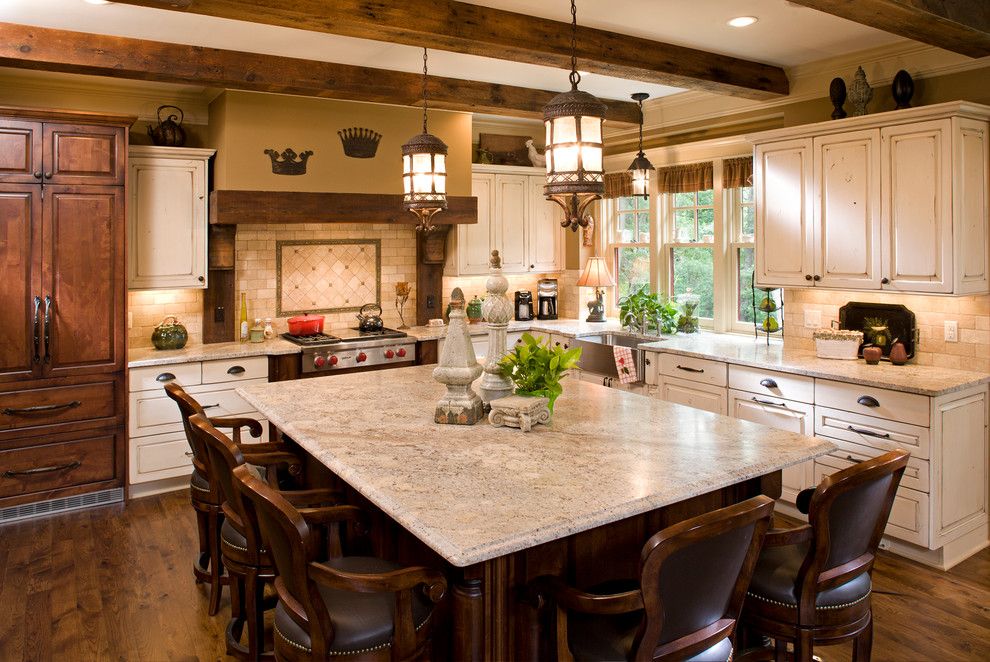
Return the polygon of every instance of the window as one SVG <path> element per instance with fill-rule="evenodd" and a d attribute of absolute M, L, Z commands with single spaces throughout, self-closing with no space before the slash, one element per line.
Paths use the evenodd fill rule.
<path fill-rule="evenodd" d="M 615 273 L 616 287 L 614 288 L 615 302 L 645 285 L 651 285 L 652 262 L 651 257 L 651 223 L 650 200 L 641 196 L 628 196 L 615 199 L 613 203 L 612 228 L 610 245 Z"/>
<path fill-rule="evenodd" d="M 686 293 L 689 289 L 701 299 L 695 313 L 701 318 L 710 320 L 714 319 L 715 297 L 714 247 L 716 232 L 714 194 L 713 188 L 696 192 L 667 194 L 663 197 L 667 203 L 665 252 L 668 266 L 668 292 L 674 297 Z"/>

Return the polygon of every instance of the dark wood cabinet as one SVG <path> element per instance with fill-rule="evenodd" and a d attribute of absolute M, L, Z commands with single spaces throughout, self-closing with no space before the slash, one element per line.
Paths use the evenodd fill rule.
<path fill-rule="evenodd" d="M 126 169 L 127 128 L 134 119 L 59 112 L 26 111 L 19 117 L 12 109 L 0 108 L 0 309 L 4 310 L 0 333 L 0 469 L 0 507 L 123 485 L 126 450 L 126 289 L 124 184 Z"/>

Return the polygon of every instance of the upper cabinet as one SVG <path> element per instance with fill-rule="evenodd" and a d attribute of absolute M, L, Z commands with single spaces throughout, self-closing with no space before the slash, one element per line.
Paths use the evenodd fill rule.
<path fill-rule="evenodd" d="M 560 271 L 564 268 L 563 241 L 561 225 L 562 213 L 558 206 L 543 197 L 544 169 L 474 165 L 471 194 L 478 199 L 478 224 L 459 225 L 451 233 L 450 246 L 445 274 L 450 275 L 481 275 L 489 273 L 488 261 L 492 250 L 498 250 L 502 259 L 504 273 L 513 274 Z"/>
<path fill-rule="evenodd" d="M 0 118 L 0 183 L 39 183 L 81 185 L 123 185 L 125 177 L 124 169 L 126 144 L 124 127 L 117 126 L 73 124 Z"/>
<path fill-rule="evenodd" d="M 205 288 L 207 274 L 208 190 L 208 163 L 215 150 L 145 146 L 131 146 L 129 159 L 128 214 L 128 288 L 134 289 L 179 288 Z"/>
<path fill-rule="evenodd" d="M 768 132 L 754 136 L 754 183 L 756 187 L 756 280 L 761 287 L 796 286 L 964 295 L 990 292 L 988 256 L 988 106 L 957 102 Z"/>

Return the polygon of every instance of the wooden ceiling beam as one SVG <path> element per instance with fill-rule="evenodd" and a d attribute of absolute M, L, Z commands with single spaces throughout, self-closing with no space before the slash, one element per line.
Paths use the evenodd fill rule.
<path fill-rule="evenodd" d="M 451 0 L 294 0 L 290 4 L 281 0 L 122 0 L 126 4 L 177 10 L 230 19 L 428 48 L 564 69 L 570 69 L 571 25 L 567 23 Z M 608 76 L 760 100 L 788 95 L 789 87 L 785 72 L 779 67 L 657 41 L 579 26 L 577 38 L 578 69 Z"/>
<path fill-rule="evenodd" d="M 977 58 L 990 55 L 990 2 L 985 0 L 861 0 L 792 0 L 794 3 L 855 22 L 954 52 Z"/>
<path fill-rule="evenodd" d="M 418 74 L 292 58 L 60 30 L 5 23 L 0 23 L 0 66 L 170 83 L 193 84 L 213 87 L 412 106 L 421 104 L 422 75 Z M 431 76 L 428 85 L 431 108 L 535 118 L 542 118 L 542 108 L 557 92 Z M 633 102 L 609 101 L 606 118 L 617 123 L 636 124 L 639 120 L 639 107 Z"/>

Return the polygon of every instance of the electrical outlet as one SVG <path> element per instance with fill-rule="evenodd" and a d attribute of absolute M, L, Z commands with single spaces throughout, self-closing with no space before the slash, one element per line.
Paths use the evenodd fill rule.
<path fill-rule="evenodd" d="M 128 330 L 133 328 L 133 312 L 128 310 L 127 315 L 127 326 Z"/>
<path fill-rule="evenodd" d="M 225 307 L 221 306 L 216 306 L 214 312 L 214 323 L 223 323 L 225 319 Z"/>
<path fill-rule="evenodd" d="M 944 338 L 945 342 L 958 342 L 958 325 L 957 321 L 946 320 L 944 323 Z"/>
<path fill-rule="evenodd" d="M 822 315 L 820 310 L 804 310 L 804 326 L 807 328 L 821 328 L 822 320 Z"/>
<path fill-rule="evenodd" d="M 433 295 L 427 295 L 426 300 L 426 306 L 424 306 L 428 309 L 433 309 L 435 306 L 435 296 Z"/>

